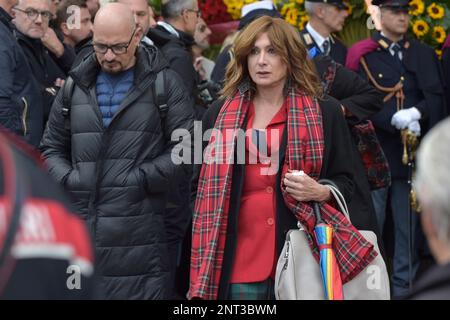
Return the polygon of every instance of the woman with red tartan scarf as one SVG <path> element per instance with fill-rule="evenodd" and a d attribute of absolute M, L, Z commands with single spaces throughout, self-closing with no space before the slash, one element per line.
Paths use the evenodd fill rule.
<path fill-rule="evenodd" d="M 316 222 L 310 202 L 320 202 L 322 218 L 334 228 L 333 244 L 343 283 L 352 279 L 372 261 L 376 254 L 372 247 L 340 212 L 333 208 L 328 187 L 318 184 L 317 179 L 328 179 L 334 182 L 348 201 L 353 191 L 350 137 L 339 102 L 321 92 L 321 85 L 296 30 L 283 20 L 266 16 L 253 21 L 235 40 L 234 58 L 228 66 L 222 100 L 211 106 L 203 118 L 202 129 L 211 133 L 208 143 L 204 143 L 203 164 L 194 166 L 193 195 L 194 208 L 189 299 L 274 299 L 273 286 L 276 263 L 288 230 L 296 227 L 298 220 L 306 228 L 313 253 L 318 259 L 318 251 L 313 230 Z M 306 175 L 298 176 L 292 172 L 303 170 Z"/>

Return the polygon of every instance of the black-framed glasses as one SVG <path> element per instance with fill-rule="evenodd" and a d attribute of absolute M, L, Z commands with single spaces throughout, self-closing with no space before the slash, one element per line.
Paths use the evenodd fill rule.
<path fill-rule="evenodd" d="M 52 19 L 53 15 L 51 12 L 46 10 L 42 11 L 37 10 L 33 8 L 22 9 L 17 7 L 13 8 L 18 11 L 22 12 L 26 14 L 29 19 L 36 20 L 39 14 L 40 16 L 41 14 L 41 18 L 46 21 L 48 21 Z"/>
<path fill-rule="evenodd" d="M 100 43 L 93 43 L 94 50 L 99 53 L 104 54 L 109 50 L 107 49 L 111 49 L 114 54 L 119 55 L 124 54 L 128 51 L 127 50 L 130 45 L 136 31 L 136 27 L 132 34 L 130 39 L 127 44 L 120 44 L 108 45 Z"/>
<path fill-rule="evenodd" d="M 202 13 L 201 12 L 200 10 L 190 9 L 185 9 L 188 11 L 196 13 L 197 17 L 200 18 Z"/>

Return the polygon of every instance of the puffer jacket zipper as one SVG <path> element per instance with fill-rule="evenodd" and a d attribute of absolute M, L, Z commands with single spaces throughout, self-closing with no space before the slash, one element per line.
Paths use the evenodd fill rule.
<path fill-rule="evenodd" d="M 27 119 L 28 107 L 28 103 L 25 97 L 22 97 L 21 99 L 24 104 L 24 108 L 22 114 L 22 119 L 23 131 L 23 135 L 26 136 L 27 134 Z"/>

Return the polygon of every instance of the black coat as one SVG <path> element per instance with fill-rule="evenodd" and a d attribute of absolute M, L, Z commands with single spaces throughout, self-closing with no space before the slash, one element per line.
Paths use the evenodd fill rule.
<path fill-rule="evenodd" d="M 33 146 L 38 146 L 42 136 L 43 128 L 43 118 L 42 101 L 37 83 L 31 75 L 31 71 L 24 53 L 22 49 L 17 42 L 13 33 L 14 29 L 11 22 L 11 18 L 1 6 L 0 9 L 0 115 L 0 124 L 24 139 Z"/>
<path fill-rule="evenodd" d="M 414 284 L 412 292 L 406 299 L 413 300 L 450 300 L 450 263 L 442 266 L 438 265 L 435 266 L 429 270 Z"/>
<path fill-rule="evenodd" d="M 322 169 L 320 178 L 326 178 L 334 181 L 348 202 L 351 198 L 353 191 L 352 159 L 347 156 L 351 153 L 350 135 L 338 102 L 330 96 L 319 102 L 322 110 L 325 147 L 324 151 Z M 229 216 L 223 267 L 219 290 L 219 299 L 227 299 L 232 265 L 236 247 L 238 215 L 244 179 L 244 165 L 233 165 L 233 172 Z M 277 201 L 277 229 L 276 233 L 277 255 L 281 253 L 287 231 L 297 226 L 297 220 L 290 210 L 285 205 L 280 188 L 281 184 L 281 170 L 278 170 L 276 187 Z M 213 127 L 223 102 L 217 101 L 208 109 L 202 121 L 202 128 L 203 132 Z M 195 165 L 192 184 L 191 203 L 192 207 L 195 201 L 201 165 Z M 288 136 L 284 132 L 280 150 L 280 168 L 283 167 Z M 207 146 L 208 140 L 203 145 L 203 149 Z"/>
<path fill-rule="evenodd" d="M 142 47 L 138 49 L 133 84 L 109 126 L 104 128 L 95 92 L 96 80 L 100 67 L 93 53 L 71 72 L 75 85 L 71 101 L 70 130 L 65 129 L 61 94 L 57 96 L 42 143 L 43 156 L 51 175 L 68 190 L 79 213 L 86 221 L 95 242 L 100 289 L 106 298 L 125 299 L 167 299 L 168 264 L 166 236 L 163 216 L 169 184 L 182 173 L 183 167 L 173 163 L 171 152 L 177 141 L 171 141 L 171 133 L 176 129 L 193 130 L 193 118 L 189 99 L 178 75 L 169 69 L 165 69 L 168 112 L 164 121 L 164 130 L 151 88 L 157 72 L 168 66 L 160 60 L 156 50 L 151 52 Z"/>
<path fill-rule="evenodd" d="M 22 48 L 26 56 L 32 72 L 32 74 L 36 80 L 39 86 L 44 108 L 44 124 L 47 121 L 50 111 L 52 105 L 58 89 L 54 84 L 57 78 L 64 79 L 66 78 L 66 73 L 43 45 L 40 39 L 33 39 L 17 31 L 16 34 L 18 41 Z M 60 64 L 63 65 L 65 60 L 74 58 L 69 52 L 69 50 L 65 50 L 65 54 L 58 60 L 61 60 Z M 48 92 L 49 88 L 55 89 L 54 93 Z"/>

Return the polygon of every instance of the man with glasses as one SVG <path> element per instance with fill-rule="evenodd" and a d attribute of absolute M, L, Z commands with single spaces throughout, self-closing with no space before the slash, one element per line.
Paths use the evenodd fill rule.
<path fill-rule="evenodd" d="M 193 96 L 198 82 L 198 76 L 193 66 L 190 49 L 194 42 L 194 36 L 200 13 L 197 0 L 169 0 L 162 3 L 161 11 L 164 21 L 159 21 L 156 28 L 150 29 L 148 36 L 163 53 L 167 58 L 172 69 L 180 74 L 186 87 Z"/>
<path fill-rule="evenodd" d="M 194 110 L 196 114 L 196 118 L 200 119 L 201 115 L 205 108 L 199 104 L 197 86 L 200 82 L 200 77 L 194 68 L 191 48 L 194 43 L 194 36 L 200 13 L 197 0 L 169 0 L 162 2 L 161 11 L 164 21 L 159 21 L 156 28 L 149 29 L 148 36 L 161 51 L 169 63 L 171 68 L 180 75 L 183 80 L 184 86 L 193 100 L 197 102 Z M 176 271 L 181 249 L 182 242 L 192 215 L 189 206 L 189 196 L 190 190 L 189 185 L 191 176 L 190 175 L 179 179 L 171 188 L 171 192 L 169 195 L 169 206 L 165 213 L 165 218 L 169 239 L 169 256 L 171 260 L 172 274 L 172 285 L 175 286 Z M 184 297 L 186 292 L 181 292 L 180 295 Z M 182 288 L 187 285 L 181 284 Z"/>
<path fill-rule="evenodd" d="M 171 141 L 172 131 L 179 129 L 187 135 L 193 128 L 192 108 L 189 97 L 178 75 L 167 68 L 167 64 L 153 47 L 139 46 L 142 36 L 141 28 L 136 28 L 133 12 L 126 5 L 118 3 L 109 3 L 99 10 L 94 21 L 93 34 L 93 45 L 95 52 L 84 59 L 70 74 L 74 84 L 70 98 L 63 99 L 64 86 L 54 103 L 41 146 L 46 164 L 51 174 L 71 195 L 78 212 L 86 221 L 95 242 L 99 290 L 105 299 L 169 299 L 169 264 L 167 244 L 163 215 L 170 183 L 181 173 L 184 167 L 176 164 L 179 152 L 172 155 L 172 150 L 179 141 Z M 163 75 L 166 98 L 167 111 L 162 119 L 154 92 L 156 74 Z"/>
<path fill-rule="evenodd" d="M 11 0 L 0 0 L 0 109 L 0 125 L 8 129 L 24 139 L 29 143 L 37 147 L 41 138 L 43 129 L 42 110 L 42 103 L 37 83 L 29 76 L 31 72 L 26 57 L 14 36 L 14 28 L 11 22 L 13 13 L 12 9 L 17 3 L 17 1 Z"/>
<path fill-rule="evenodd" d="M 15 18 L 13 21 L 18 31 L 16 36 L 26 56 L 33 75 L 39 85 L 44 109 L 44 125 L 47 120 L 54 99 L 66 76 L 65 72 L 69 69 L 66 65 L 71 65 L 73 58 L 73 53 L 66 50 L 53 31 L 49 27 L 49 22 L 52 17 L 50 5 L 50 0 L 19 0 L 18 4 L 13 9 L 15 13 Z M 49 31 L 52 35 L 51 45 L 47 42 L 44 43 L 43 39 L 48 37 Z"/>

